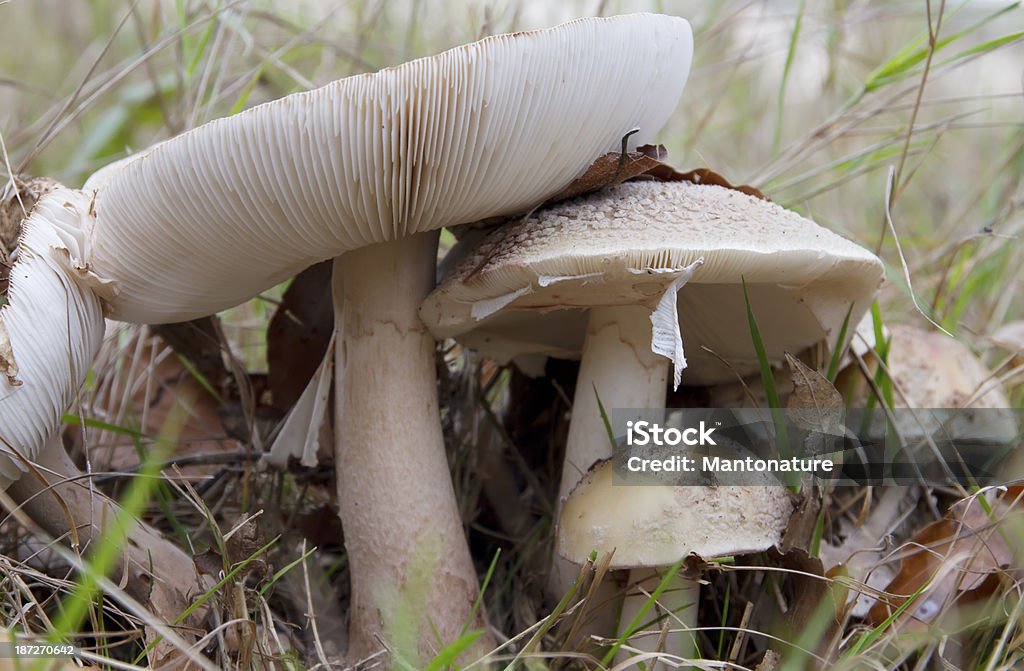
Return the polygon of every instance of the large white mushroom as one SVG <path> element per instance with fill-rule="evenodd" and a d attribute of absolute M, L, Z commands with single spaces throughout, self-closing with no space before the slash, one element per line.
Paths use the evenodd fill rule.
<path fill-rule="evenodd" d="M 668 118 L 684 86 L 693 50 L 689 24 L 681 18 L 641 14 L 621 17 L 579 20 L 552 29 L 494 37 L 376 73 L 349 78 L 204 125 L 98 173 L 85 187 L 91 198 L 83 266 L 112 283 L 113 296 L 105 305 L 114 319 L 149 323 L 187 320 L 238 304 L 317 261 L 335 257 L 337 418 L 338 491 L 352 579 L 351 658 L 379 649 L 377 635 L 388 626 L 387 592 L 405 588 L 425 591 L 418 641 L 423 654 L 460 635 L 478 591 L 448 475 L 438 417 L 432 339 L 415 314 L 420 302 L 433 286 L 437 228 L 528 210 L 566 185 L 599 155 L 619 147 L 622 136 L 639 127 L 638 140 L 650 138 Z"/>

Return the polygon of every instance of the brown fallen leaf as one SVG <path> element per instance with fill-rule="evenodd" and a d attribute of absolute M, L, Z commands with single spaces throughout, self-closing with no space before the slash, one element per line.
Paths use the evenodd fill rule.
<path fill-rule="evenodd" d="M 822 493 L 820 487 L 804 481 L 795 507 L 778 546 L 783 553 L 793 550 L 808 552 L 816 527 L 822 503 Z"/>
<path fill-rule="evenodd" d="M 843 396 L 826 377 L 787 352 L 785 358 L 792 374 L 793 390 L 787 401 L 787 407 L 795 418 L 799 418 L 798 425 L 807 430 L 826 432 L 834 431 L 840 425 L 844 407 Z M 800 411 L 794 415 L 793 411 Z"/>
<path fill-rule="evenodd" d="M 713 185 L 738 191 L 762 200 L 771 200 L 754 186 L 734 185 L 717 173 L 707 168 L 701 168 L 685 172 L 680 172 L 664 162 L 668 151 L 661 145 L 642 145 L 634 151 L 610 152 L 599 157 L 584 173 L 556 195 L 548 199 L 541 207 L 586 194 L 633 179 L 643 178 L 669 182 L 685 181 L 697 184 Z"/>
<path fill-rule="evenodd" d="M 545 202 L 545 206 L 587 194 L 628 180 L 647 173 L 660 167 L 668 168 L 662 161 L 667 154 L 662 146 L 644 145 L 631 152 L 609 152 L 597 158 L 580 177 Z M 670 178 L 664 181 L 675 181 Z M 675 175 L 675 171 L 670 168 Z"/>
<path fill-rule="evenodd" d="M 990 502 L 991 513 L 987 512 L 981 501 L 974 497 L 957 502 L 942 519 L 925 526 L 904 545 L 905 552 L 900 559 L 899 571 L 885 591 L 889 596 L 880 599 L 869 611 L 867 620 L 877 627 L 919 590 L 924 590 L 898 617 L 897 622 L 912 629 L 923 629 L 935 623 L 946 610 L 946 605 L 955 600 L 959 605 L 991 596 L 1004 577 L 1013 577 L 1020 573 L 1022 554 L 1017 545 L 1022 523 L 1022 511 L 1015 505 L 1019 498 L 1019 488 L 1012 489 Z"/>
<path fill-rule="evenodd" d="M 334 328 L 334 315 L 331 291 L 331 262 L 327 261 L 310 267 L 297 275 L 285 293 L 267 329 L 268 384 L 273 405 L 282 412 L 288 411 L 302 394 L 324 356 Z"/>
<path fill-rule="evenodd" d="M 556 203 L 569 199 L 584 196 L 602 189 L 633 179 L 649 179 L 668 182 L 679 181 L 718 186 L 738 191 L 762 200 L 771 200 L 758 189 L 745 185 L 734 185 L 722 176 L 707 168 L 701 168 L 682 173 L 664 162 L 668 152 L 663 145 L 641 145 L 631 152 L 625 149 L 627 135 L 623 139 L 623 149 L 601 155 L 580 176 L 553 196 L 525 212 L 488 218 L 477 222 L 464 224 L 451 229 L 459 241 L 468 234 L 490 229 L 524 217 Z"/>
<path fill-rule="evenodd" d="M 787 401 L 787 417 L 798 427 L 807 433 L 804 443 L 805 455 L 810 456 L 821 455 L 835 450 L 834 440 L 830 437 L 841 435 L 844 410 L 843 397 L 833 384 L 819 372 L 811 368 L 787 352 L 785 357 L 793 379 L 793 390 Z"/>
<path fill-rule="evenodd" d="M 332 548 L 338 550 L 343 549 L 343 532 L 336 508 L 327 504 L 320 504 L 298 513 L 292 522 L 293 527 L 314 546 L 321 548 Z"/>
<path fill-rule="evenodd" d="M 700 168 L 684 173 L 678 173 L 667 166 L 661 167 L 660 166 L 648 172 L 650 176 L 667 181 L 687 181 L 697 184 L 713 185 L 741 192 L 761 200 L 772 201 L 769 197 L 754 187 L 747 185 L 734 185 L 718 173 L 706 168 Z M 670 179 L 668 170 L 673 170 Z"/>

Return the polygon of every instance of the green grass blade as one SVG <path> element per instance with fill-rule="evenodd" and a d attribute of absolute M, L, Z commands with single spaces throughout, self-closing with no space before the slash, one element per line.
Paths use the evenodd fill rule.
<path fill-rule="evenodd" d="M 930 579 L 923 584 L 913 593 L 894 611 L 881 623 L 870 631 L 864 633 L 851 647 L 848 652 L 844 657 L 847 658 L 858 655 L 870 645 L 880 638 L 887 628 L 908 608 L 914 603 L 917 599 L 930 585 L 933 580 Z"/>
<path fill-rule="evenodd" d="M 494 574 L 499 559 L 501 555 L 501 550 L 499 547 L 494 555 L 483 580 L 478 594 L 475 600 L 469 616 L 463 626 L 462 634 L 466 634 L 476 617 L 477 613 L 482 605 L 484 595 Z"/>
<path fill-rule="evenodd" d="M 916 66 L 924 61 L 928 57 L 929 47 L 926 35 L 921 35 L 876 69 L 869 75 L 864 87 L 864 92 L 870 92 L 886 85 L 913 75 L 916 71 Z M 937 53 L 947 46 L 972 33 L 992 21 L 1019 7 L 1019 3 L 1015 2 L 999 9 L 964 29 L 947 37 L 936 40 L 933 53 Z"/>
<path fill-rule="evenodd" d="M 972 56 L 978 55 L 992 51 L 1001 47 L 1024 39 L 1024 31 L 1020 31 L 987 41 L 976 46 L 960 52 L 951 57 L 940 62 L 939 66 L 951 64 Z"/>
<path fill-rule="evenodd" d="M 839 371 L 839 365 L 842 357 L 843 349 L 843 345 L 846 341 L 853 306 L 852 302 L 844 317 L 838 336 L 834 345 L 832 354 L 826 375 L 829 382 L 834 384 Z"/>
<path fill-rule="evenodd" d="M 474 645 L 484 633 L 480 629 L 462 634 L 456 641 L 448 645 L 438 653 L 424 669 L 424 671 L 439 671 L 453 665 L 461 655 Z"/>
<path fill-rule="evenodd" d="M 617 445 L 615 440 L 614 431 L 608 415 L 595 385 L 593 388 L 598 406 L 599 412 L 603 422 L 613 454 L 617 449 Z"/>
<path fill-rule="evenodd" d="M 267 583 L 260 588 L 259 593 L 261 596 L 265 596 L 269 589 L 294 568 L 303 562 L 313 554 L 318 548 L 314 546 L 299 557 L 277 571 Z"/>
<path fill-rule="evenodd" d="M 778 154 L 781 140 L 782 124 L 784 116 L 785 93 L 796 51 L 805 11 L 805 0 L 800 0 L 797 14 L 793 30 L 791 34 L 779 89 L 775 126 L 772 147 L 772 154 Z"/>
<path fill-rule="evenodd" d="M 233 116 L 244 109 L 248 99 L 255 87 L 259 82 L 265 71 L 265 63 L 261 63 L 254 74 L 246 84 L 238 98 L 229 111 L 228 116 Z"/>
<path fill-rule="evenodd" d="M 62 417 L 61 421 L 65 424 L 80 426 L 102 430 L 137 439 L 152 440 L 152 437 L 139 431 L 102 421 L 97 419 L 84 417 L 75 414 L 65 413 Z"/>
<path fill-rule="evenodd" d="M 642 628 L 645 617 L 672 580 L 678 573 L 687 557 L 682 557 L 667 569 L 658 585 L 645 602 L 602 659 L 602 665 L 607 666 L 611 663 L 619 650 L 632 635 Z"/>

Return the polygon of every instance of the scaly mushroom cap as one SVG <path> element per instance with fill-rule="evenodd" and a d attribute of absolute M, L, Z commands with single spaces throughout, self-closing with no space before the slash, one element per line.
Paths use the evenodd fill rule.
<path fill-rule="evenodd" d="M 363 246 L 421 232 L 529 209 L 566 185 L 602 153 L 619 148 L 622 136 L 636 126 L 647 140 L 663 126 L 683 90 L 692 58 L 692 33 L 684 18 L 638 14 L 618 17 L 582 19 L 547 30 L 496 36 L 379 72 L 347 78 L 209 123 L 165 142 L 87 182 L 86 189 L 97 188 L 90 266 L 101 276 L 116 279 L 120 296 L 110 304 L 111 316 L 125 321 L 162 322 L 186 320 L 238 304 L 311 264 Z"/>
<path fill-rule="evenodd" d="M 423 304 L 420 315 L 437 338 L 453 337 L 502 361 L 524 354 L 542 354 L 574 359 L 582 349 L 586 315 L 579 308 L 640 304 L 653 308 L 673 281 L 685 273 L 693 273 L 679 294 L 679 317 L 689 365 L 685 379 L 688 384 L 709 384 L 756 372 L 759 366 L 751 342 L 741 281 L 745 279 L 756 318 L 771 359 L 780 361 L 784 352 L 799 352 L 819 343 L 832 347 L 847 311 L 853 303 L 852 319 L 858 321 L 882 279 L 882 263 L 867 250 L 780 206 L 726 188 L 678 182 L 631 181 L 539 212 L 519 224 L 494 231 L 477 249 L 455 266 Z M 733 372 L 701 348 L 705 345 L 733 365 Z M 702 257 L 705 262 L 696 269 L 688 268 Z"/>
<path fill-rule="evenodd" d="M 11 270 L 7 301 L 0 310 L 0 489 L 5 488 L 26 470 L 25 459 L 32 460 L 57 430 L 62 416 L 67 410 L 84 382 L 88 368 L 102 341 L 104 322 L 99 296 L 106 288 L 84 269 L 85 248 L 84 231 L 91 221 L 89 198 L 80 192 L 60 187 L 43 195 L 24 224 L 18 245 L 16 261 Z"/>
<path fill-rule="evenodd" d="M 787 490 L 766 476 L 765 486 L 626 486 L 613 484 L 612 461 L 605 461 L 595 466 L 573 491 L 563 505 L 558 534 L 558 552 L 565 558 L 577 564 L 583 564 L 593 550 L 603 553 L 614 551 L 609 569 L 666 566 L 691 553 L 707 558 L 768 550 L 779 542 L 793 509 Z"/>

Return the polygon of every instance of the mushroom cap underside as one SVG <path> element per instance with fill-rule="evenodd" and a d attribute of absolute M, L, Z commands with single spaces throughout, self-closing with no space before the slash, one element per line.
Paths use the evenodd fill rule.
<path fill-rule="evenodd" d="M 581 19 L 551 29 L 497 36 L 371 74 L 349 77 L 309 92 L 299 93 L 193 129 L 98 174 L 86 187 L 96 189 L 97 222 L 91 236 L 90 265 L 102 276 L 117 279 L 121 292 L 109 307 L 112 318 L 151 323 L 187 320 L 238 304 L 316 262 L 365 246 L 421 232 L 527 210 L 564 187 L 599 155 L 617 149 L 630 129 L 641 129 L 629 142 L 649 141 L 667 119 L 683 90 L 692 57 L 692 32 L 684 18 L 637 13 L 620 17 Z"/>

